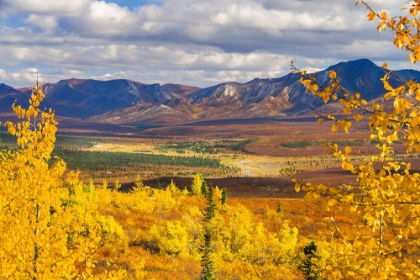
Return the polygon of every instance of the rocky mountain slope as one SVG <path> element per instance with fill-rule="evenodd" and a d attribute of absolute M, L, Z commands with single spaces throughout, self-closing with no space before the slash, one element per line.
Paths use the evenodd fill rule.
<path fill-rule="evenodd" d="M 161 104 L 171 100 L 184 99 L 186 95 L 198 89 L 199 88 L 180 85 L 170 84 L 161 85 L 157 84 L 146 84 L 124 79 L 106 81 L 75 79 L 66 79 L 54 84 L 45 84 L 43 87 L 45 98 L 43 105 L 54 109 L 58 115 L 73 117 L 86 118 L 108 112 L 117 109 L 121 109 L 139 104 Z M 30 89 L 24 94 L 29 95 Z"/>
<path fill-rule="evenodd" d="M 22 105 L 27 105 L 28 103 L 28 99 L 29 95 L 15 89 L 3 83 L 0 83 L 0 112 L 8 112 L 12 110 L 11 107 L 14 101 Z"/>
<path fill-rule="evenodd" d="M 282 77 L 271 79 L 255 79 L 246 83 L 228 82 L 201 89 L 184 85 L 168 84 L 163 85 L 155 84 L 146 84 L 124 79 L 105 81 L 74 79 L 62 80 L 57 83 L 44 85 L 44 91 L 46 95 L 44 106 L 54 108 L 57 115 L 87 119 L 92 121 L 126 125 L 158 124 L 177 123 L 186 121 L 261 117 L 302 115 L 317 110 L 321 110 L 324 105 L 322 100 L 313 96 L 305 90 L 299 81 L 299 75 L 290 73 Z M 321 84 L 328 82 L 328 70 L 335 70 L 343 86 L 350 92 L 360 92 L 365 99 L 372 100 L 381 96 L 385 93 L 381 80 L 386 71 L 366 58 L 353 61 L 341 62 L 315 74 Z M 30 93 L 28 89 L 21 89 L 17 90 L 0 83 L 0 110 L 6 110 L 15 99 L 20 103 L 25 101 Z M 400 70 L 392 72 L 399 78 L 391 78 L 390 82 L 395 85 L 410 79 L 420 80 L 420 72 L 412 70 Z"/>

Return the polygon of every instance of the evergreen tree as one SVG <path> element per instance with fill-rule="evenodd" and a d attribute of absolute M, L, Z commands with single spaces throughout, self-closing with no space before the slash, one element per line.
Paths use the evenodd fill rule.
<path fill-rule="evenodd" d="M 221 201 L 222 205 L 225 205 L 227 201 L 227 191 L 224 187 L 222 190 L 222 194 Z"/>
<path fill-rule="evenodd" d="M 211 256 L 212 252 L 211 243 L 211 231 L 209 225 L 210 220 L 214 217 L 215 213 L 216 205 L 213 199 L 213 189 L 211 186 L 209 187 L 203 182 L 202 191 L 204 186 L 207 196 L 207 207 L 205 210 L 204 220 L 207 224 L 205 228 L 204 239 L 204 246 L 202 250 L 203 253 L 202 258 L 202 268 L 203 266 L 202 275 L 200 280 L 211 280 L 216 279 L 213 274 L 213 262 Z"/>
<path fill-rule="evenodd" d="M 211 280 L 216 279 L 213 274 L 213 262 L 211 258 L 212 251 L 211 244 L 211 233 L 209 227 L 205 228 L 204 240 L 204 244 L 202 260 L 202 266 L 203 268 L 202 275 L 199 280 Z"/>
<path fill-rule="evenodd" d="M 316 280 L 320 279 L 319 274 L 316 269 L 317 265 L 312 263 L 312 258 L 320 259 L 320 258 L 317 254 L 317 246 L 315 242 L 311 240 L 311 243 L 305 247 L 304 248 L 304 253 L 306 257 L 306 258 L 303 264 L 302 270 L 306 276 L 306 280 Z"/>
<path fill-rule="evenodd" d="M 277 213 L 281 213 L 282 211 L 282 206 L 281 202 L 279 202 L 277 208 Z"/>
<path fill-rule="evenodd" d="M 205 181 L 203 179 L 201 186 L 201 194 L 206 197 L 208 196 L 208 187 Z"/>
<path fill-rule="evenodd" d="M 205 214 L 205 221 L 208 222 L 214 217 L 215 213 L 216 205 L 213 198 L 213 187 L 208 187 L 208 189 L 206 185 L 207 193 L 207 206 Z"/>

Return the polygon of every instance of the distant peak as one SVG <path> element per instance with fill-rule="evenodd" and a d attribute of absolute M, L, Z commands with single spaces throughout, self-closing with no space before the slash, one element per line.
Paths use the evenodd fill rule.
<path fill-rule="evenodd" d="M 71 79 L 66 79 L 58 81 L 57 84 L 66 84 L 75 85 L 80 84 L 88 80 L 84 79 L 80 79 L 74 78 L 69 78 Z"/>
<path fill-rule="evenodd" d="M 362 59 L 351 60 L 348 62 L 363 63 L 373 63 L 372 61 L 366 58 L 360 58 Z"/>
<path fill-rule="evenodd" d="M 370 60 L 366 58 L 361 58 L 363 59 L 351 60 L 347 61 L 338 63 L 327 68 L 326 70 L 331 70 L 339 68 L 345 68 L 349 69 L 359 68 L 357 69 L 363 68 L 378 67 L 377 65 Z"/>
<path fill-rule="evenodd" d="M 377 65 L 370 60 L 366 58 L 362 58 L 362 59 L 355 60 L 351 60 L 346 63 L 350 64 L 367 65 L 375 65 L 375 66 Z"/>
<path fill-rule="evenodd" d="M 4 83 L 0 83 L 0 88 L 3 89 L 14 90 L 14 88 Z"/>

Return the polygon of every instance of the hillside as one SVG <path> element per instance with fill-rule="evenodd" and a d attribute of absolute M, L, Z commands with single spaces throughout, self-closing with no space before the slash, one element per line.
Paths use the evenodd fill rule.
<path fill-rule="evenodd" d="M 46 98 L 43 105 L 55 109 L 57 115 L 61 116 L 78 118 L 95 122 L 134 126 L 181 123 L 191 121 L 230 119 L 242 119 L 268 117 L 300 116 L 316 111 L 322 111 L 325 105 L 321 99 L 314 97 L 306 91 L 299 81 L 299 75 L 290 73 L 282 77 L 270 79 L 261 79 L 257 78 L 245 83 L 228 82 L 201 89 L 185 85 L 173 84 L 144 84 L 139 82 L 123 79 L 105 81 L 77 79 L 69 79 L 60 81 L 56 83 L 43 85 Z M 354 61 L 342 62 L 314 74 L 321 85 L 327 82 L 329 69 L 336 71 L 343 86 L 351 93 L 360 92 L 365 100 L 370 101 L 381 97 L 385 92 L 381 80 L 386 71 L 366 58 Z M 10 107 L 14 100 L 23 103 L 29 94 L 30 89 L 16 89 L 1 83 L 0 88 L 0 108 L 2 112 L 10 111 Z M 390 83 L 394 85 L 412 79 L 420 79 L 420 72 L 412 70 L 399 70 L 393 72 L 394 76 L 390 78 Z"/>

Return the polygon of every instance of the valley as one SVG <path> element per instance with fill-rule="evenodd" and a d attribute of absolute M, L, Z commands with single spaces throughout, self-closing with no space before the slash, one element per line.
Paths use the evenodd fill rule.
<path fill-rule="evenodd" d="M 220 280 L 420 279 L 420 39 L 420 0 L 399 4 L 394 1 L 353 0 L 353 4 L 336 1 L 232 1 L 108 0 L 48 1 L 0 0 L 2 43 L 0 80 L 0 279 L 13 279 Z M 356 6 L 365 11 L 361 14 L 352 9 Z M 392 45 L 406 54 L 398 55 Z"/>
<path fill-rule="evenodd" d="M 342 200 L 359 193 L 346 193 L 349 184 L 359 187 L 357 181 L 377 176 L 379 169 L 385 185 L 392 174 L 400 180 L 409 170 L 401 170 L 405 164 L 415 176 L 420 170 L 420 154 L 416 152 L 407 153 L 403 141 L 395 140 L 387 159 L 381 163 L 372 159 L 380 151 L 385 154 L 386 145 L 378 146 L 366 128 L 369 120 L 354 121 L 349 134 L 337 125 L 338 132 L 332 132 L 331 122 L 317 123 L 317 115 L 334 114 L 346 118 L 335 103 L 322 104 L 298 89 L 297 81 L 291 75 L 275 80 L 253 80 L 246 84 L 228 83 L 205 89 L 200 89 L 177 85 L 149 85 L 123 80 L 104 82 L 71 79 L 46 86 L 46 105 L 58 109 L 45 114 L 52 117 L 57 112 L 58 130 L 56 139 L 48 130 L 57 124 L 31 116 L 36 111 L 28 111 L 28 121 L 19 119 L 7 110 L 0 111 L 1 122 L 9 120 L 17 124 L 8 128 L 16 137 L 0 131 L 0 148 L 5 171 L 3 175 L 5 184 L 14 184 L 14 192 L 4 189 L 14 202 L 15 193 L 24 184 L 33 196 L 28 201 L 47 198 L 52 191 L 57 191 L 56 202 L 63 215 L 71 214 L 73 223 L 82 225 L 79 232 L 60 239 L 64 246 L 77 246 L 72 237 L 80 238 L 79 245 L 90 239 L 92 250 L 79 246 L 85 257 L 72 261 L 77 274 L 88 272 L 92 275 L 112 275 L 116 279 L 170 279 L 197 279 L 201 273 L 207 232 L 211 232 L 211 247 L 215 276 L 220 279 L 235 279 L 239 274 L 254 279 L 290 279 L 305 279 L 303 266 L 308 260 L 305 251 L 308 245 L 315 240 L 322 260 L 330 258 L 330 249 L 342 238 L 339 228 L 353 241 L 360 233 L 372 236 L 371 229 L 362 216 L 355 217 L 353 211 L 359 211 L 352 204 L 336 206 L 337 200 L 318 199 L 327 187 L 334 193 L 342 191 Z M 359 69 L 360 84 L 366 85 L 364 73 L 369 72 L 374 78 L 384 72 L 366 60 L 331 66 L 338 72 L 349 66 Z M 0 101 L 8 101 L 25 96 L 25 88 L 18 91 L 6 88 L 7 94 L 2 94 L 0 89 Z M 396 104 L 382 102 L 380 90 L 367 98 L 388 110 Z M 371 158 L 374 165 L 365 167 L 366 173 L 347 167 L 351 163 L 369 162 Z M 107 87 L 111 95 L 99 97 L 94 91 Z M 54 189 L 43 187 L 53 177 Z M 320 189 L 306 192 L 296 190 L 314 187 Z M 27 174 L 40 177 L 33 181 L 27 180 Z M 43 211 L 55 216 L 55 207 Z M 339 145 L 334 150 L 341 160 L 331 154 L 333 145 Z M 46 128 L 33 134 L 32 127 Z M 280 83 L 283 95 L 275 95 Z M 383 235 L 391 238 L 393 227 Z M 353 231 L 356 224 L 363 225 L 359 231 Z M 318 73 L 319 80 L 328 72 Z M 45 193 L 38 196 L 38 188 Z M 401 165 L 392 160 L 404 161 Z M 295 184 L 298 179 L 304 184 Z"/>
<path fill-rule="evenodd" d="M 369 133 L 360 129 L 365 125 L 361 123 L 354 125 L 352 133 L 332 133 L 330 124 L 317 125 L 314 118 L 302 117 L 296 118 L 232 120 L 212 121 L 146 128 L 132 128 L 128 131 L 112 128 L 103 132 L 91 128 L 89 121 L 80 121 L 76 129 L 65 122 L 59 124 L 60 130 L 56 144 L 56 154 L 63 158 L 70 170 L 80 170 L 80 177 L 86 184 L 92 179 L 95 184 L 101 184 L 105 178 L 111 186 L 117 180 L 122 183 L 125 190 L 129 190 L 138 174 L 151 187 L 164 186 L 172 180 L 180 187 L 189 187 L 193 176 L 199 172 L 209 181 L 220 187 L 231 189 L 233 197 L 301 197 L 302 193 L 295 193 L 291 180 L 293 176 L 308 182 L 330 184 L 340 184 L 354 182 L 354 177 L 351 173 L 342 170 L 340 161 L 331 154 L 328 144 L 337 144 L 343 149 L 346 145 L 359 150 L 359 155 L 355 155 L 357 162 L 377 152 L 377 148 L 368 141 Z M 414 169 L 420 169 L 420 162 L 417 154 L 404 155 L 405 147 L 396 143 L 395 150 L 398 156 L 411 162 Z M 13 145 L 15 140 L 6 134 L 0 134 L 0 145 Z M 200 160 L 193 164 L 193 160 Z"/>

